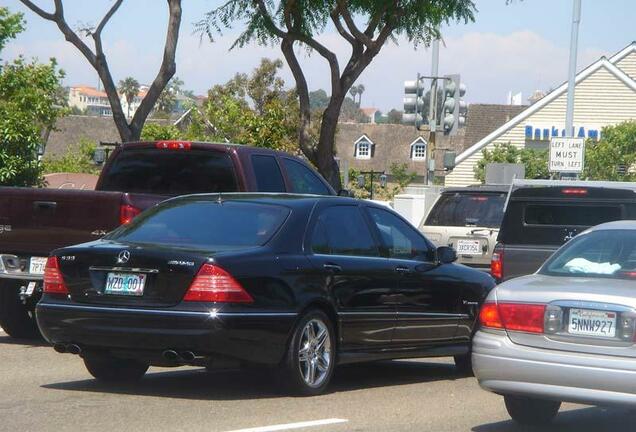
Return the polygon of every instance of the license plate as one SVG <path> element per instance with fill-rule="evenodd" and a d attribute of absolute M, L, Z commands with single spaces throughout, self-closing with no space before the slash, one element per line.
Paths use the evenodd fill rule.
<path fill-rule="evenodd" d="M 121 295 L 138 296 L 142 296 L 143 294 L 146 278 L 145 274 L 110 273 L 109 273 L 108 272 L 104 292 L 106 294 Z"/>
<path fill-rule="evenodd" d="M 40 275 L 44 274 L 45 266 L 46 266 L 47 258 L 45 257 L 31 257 L 30 262 L 29 269 L 29 273 L 34 274 Z"/>
<path fill-rule="evenodd" d="M 480 255 L 482 252 L 480 242 L 479 240 L 458 240 L 456 250 L 458 254 L 463 255 Z"/>
<path fill-rule="evenodd" d="M 569 322 L 568 333 L 578 335 L 614 338 L 616 334 L 616 323 L 617 313 L 611 312 L 582 309 L 570 309 L 569 318 Z"/>

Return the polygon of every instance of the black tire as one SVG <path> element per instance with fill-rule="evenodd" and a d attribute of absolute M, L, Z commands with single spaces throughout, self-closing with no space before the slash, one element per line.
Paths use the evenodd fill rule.
<path fill-rule="evenodd" d="M 467 354 L 454 356 L 454 361 L 457 372 L 464 376 L 474 376 L 472 365 L 472 355 L 470 352 Z"/>
<path fill-rule="evenodd" d="M 545 425 L 551 422 L 557 414 L 562 402 L 518 396 L 505 395 L 504 399 L 507 411 L 513 420 L 518 423 L 524 425 L 538 426 Z"/>
<path fill-rule="evenodd" d="M 14 338 L 34 339 L 41 337 L 35 318 L 34 312 L 20 300 L 19 294 L 21 283 L 10 281 L 2 281 L 0 284 L 0 327 L 10 336 Z"/>
<path fill-rule="evenodd" d="M 86 368 L 91 375 L 98 380 L 105 382 L 132 382 L 140 380 L 149 368 L 149 364 L 130 359 L 120 359 L 104 355 L 98 355 L 93 354 L 84 356 L 84 363 Z"/>
<path fill-rule="evenodd" d="M 336 350 L 336 342 L 333 324 L 327 315 L 320 310 L 309 310 L 300 320 L 296 326 L 289 344 L 282 369 L 281 383 L 293 394 L 304 396 L 312 396 L 324 393 L 330 382 L 335 368 Z M 318 335 L 310 343 L 307 338 L 307 327 L 311 323 L 313 328 L 327 331 L 321 350 Z M 305 346 L 307 360 L 301 362 L 300 357 L 301 345 Z M 314 384 L 310 383 L 309 367 L 314 370 Z M 325 368 L 325 360 L 329 361 Z"/>

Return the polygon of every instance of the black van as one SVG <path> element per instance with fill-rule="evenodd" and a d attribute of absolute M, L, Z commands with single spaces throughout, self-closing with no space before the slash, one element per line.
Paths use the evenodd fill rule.
<path fill-rule="evenodd" d="M 636 219 L 636 183 L 572 181 L 524 180 L 513 183 L 505 208 L 504 216 L 491 262 L 491 274 L 499 281 L 534 273 L 553 252 L 566 242 L 589 227 L 612 221 L 626 219 Z"/>

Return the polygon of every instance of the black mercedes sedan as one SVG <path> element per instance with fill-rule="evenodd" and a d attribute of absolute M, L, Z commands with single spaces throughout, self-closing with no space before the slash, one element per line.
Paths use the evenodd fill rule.
<path fill-rule="evenodd" d="M 455 251 L 448 247 L 435 248 L 423 235 L 391 209 L 369 202 L 348 198 L 282 194 L 216 194 L 178 197 L 159 204 L 97 241 L 56 250 L 47 260 L 44 278 L 44 294 L 35 313 L 42 333 L 57 351 L 81 355 L 89 372 L 98 379 L 108 381 L 134 380 L 142 377 L 150 365 L 165 366 L 196 365 L 210 367 L 229 364 L 269 366 L 283 375 L 280 381 L 299 394 L 312 395 L 325 391 L 337 364 L 374 360 L 434 356 L 454 356 L 459 368 L 470 369 L 470 346 L 479 306 L 494 285 L 493 279 L 485 273 L 455 263 Z"/>

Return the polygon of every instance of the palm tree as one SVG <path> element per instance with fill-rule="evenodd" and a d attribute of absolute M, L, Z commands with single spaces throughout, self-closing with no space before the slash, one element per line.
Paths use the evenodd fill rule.
<path fill-rule="evenodd" d="M 354 104 L 356 100 L 356 96 L 358 92 L 358 88 L 356 86 L 352 86 L 349 91 L 349 92 L 353 98 Z"/>
<path fill-rule="evenodd" d="M 120 94 L 123 94 L 127 102 L 128 118 L 130 118 L 130 111 L 131 105 L 135 98 L 139 93 L 140 86 L 139 82 L 135 79 L 131 77 L 128 77 L 123 80 L 119 80 L 118 90 Z"/>
<path fill-rule="evenodd" d="M 358 99 L 358 107 L 361 107 L 361 101 L 362 95 L 365 91 L 366 90 L 364 85 L 363 84 L 359 84 L 361 85 L 358 85 L 356 91 L 357 89 Z"/>

